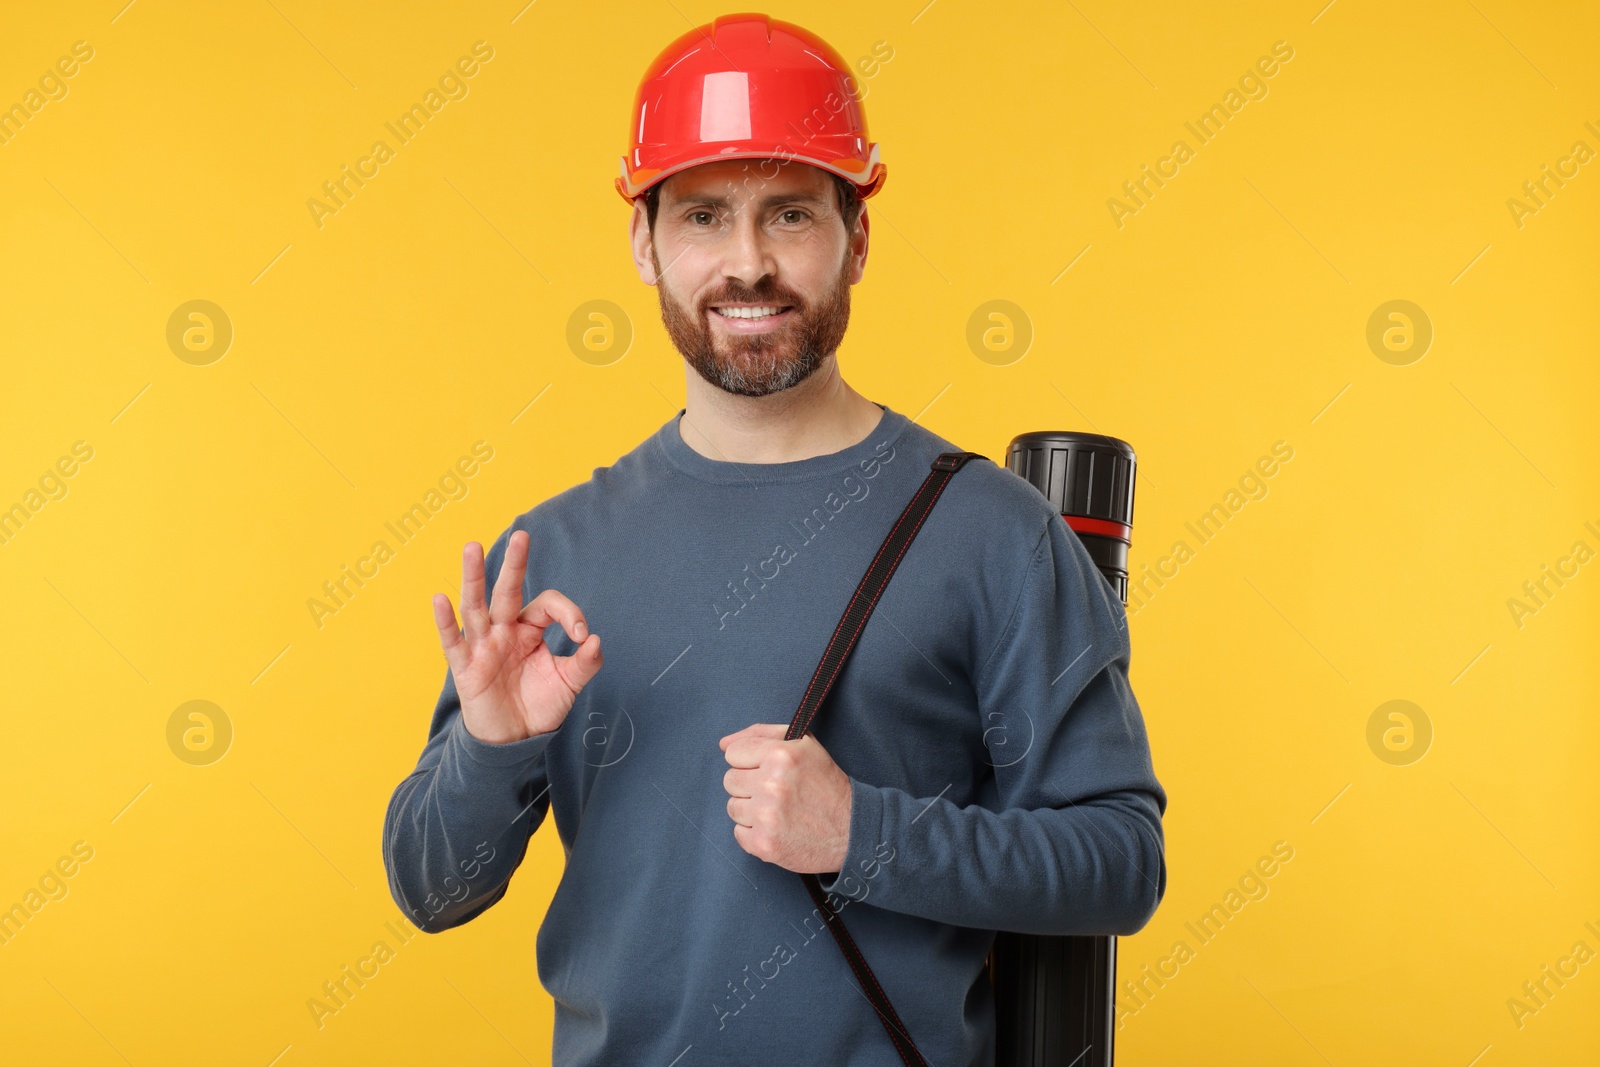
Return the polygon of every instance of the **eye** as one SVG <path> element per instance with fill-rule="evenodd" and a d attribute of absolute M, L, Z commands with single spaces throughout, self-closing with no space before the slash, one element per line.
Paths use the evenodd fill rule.
<path fill-rule="evenodd" d="M 797 224 L 808 217 L 807 213 L 801 209 L 792 208 L 786 209 L 780 213 L 780 220 L 789 223 Z M 787 217 L 792 215 L 797 217 L 791 220 Z"/>
<path fill-rule="evenodd" d="M 714 221 L 714 217 L 711 212 L 704 210 L 700 210 L 690 213 L 689 217 L 692 222 L 697 220 L 703 215 L 708 221 Z"/>

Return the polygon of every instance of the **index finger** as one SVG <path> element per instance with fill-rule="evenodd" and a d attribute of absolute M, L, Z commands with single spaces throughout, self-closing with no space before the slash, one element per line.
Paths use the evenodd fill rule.
<path fill-rule="evenodd" d="M 758 724 L 723 739 L 720 744 L 724 751 L 726 760 L 731 767 L 741 769 L 752 769 L 760 767 L 764 758 L 775 748 L 788 744 L 783 738 L 784 726 L 771 724 Z"/>
<path fill-rule="evenodd" d="M 752 737 L 775 739 L 783 739 L 788 728 L 785 724 L 756 723 L 741 730 L 725 736 L 719 740 L 719 747 L 726 751 L 730 744 L 740 740 Z"/>
<path fill-rule="evenodd" d="M 533 598 L 520 613 L 520 620 L 542 630 L 554 623 L 559 623 L 570 639 L 581 644 L 586 640 L 589 632 L 583 613 L 574 602 L 556 589 L 546 589 Z"/>

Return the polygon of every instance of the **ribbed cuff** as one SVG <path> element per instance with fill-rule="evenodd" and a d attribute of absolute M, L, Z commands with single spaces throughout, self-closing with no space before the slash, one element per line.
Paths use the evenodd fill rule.
<path fill-rule="evenodd" d="M 847 876 L 855 875 L 853 885 L 858 885 L 867 872 L 876 872 L 876 849 L 883 840 L 883 797 L 880 789 L 851 778 L 851 815 L 846 855 L 839 871 L 830 879 L 820 881 L 824 892 L 845 896 L 851 896 L 841 884 Z"/>
<path fill-rule="evenodd" d="M 536 735 L 513 742 L 500 744 L 487 742 L 473 736 L 465 726 L 463 718 L 458 714 L 450 731 L 448 741 L 476 763 L 492 766 L 501 766 L 533 761 L 542 754 L 553 732 Z"/>

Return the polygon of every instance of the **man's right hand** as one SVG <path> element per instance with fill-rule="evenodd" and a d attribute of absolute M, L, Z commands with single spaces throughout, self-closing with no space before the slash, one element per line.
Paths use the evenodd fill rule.
<path fill-rule="evenodd" d="M 581 690 L 603 665 L 599 635 L 588 632 L 583 614 L 571 600 L 556 590 L 546 589 L 523 607 L 522 600 L 529 541 L 527 532 L 519 530 L 511 534 L 490 607 L 486 600 L 483 546 L 471 541 L 464 548 L 461 617 L 464 632 L 457 630 L 455 612 L 447 595 L 437 593 L 433 599 L 435 619 L 459 699 L 464 726 L 476 739 L 495 744 L 509 743 L 555 730 L 565 720 Z M 580 643 L 572 656 L 554 657 L 543 639 L 544 629 L 558 621 L 570 639 Z"/>

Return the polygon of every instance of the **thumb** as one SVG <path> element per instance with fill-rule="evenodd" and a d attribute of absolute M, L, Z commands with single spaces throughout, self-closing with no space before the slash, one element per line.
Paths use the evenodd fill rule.
<path fill-rule="evenodd" d="M 600 634 L 590 632 L 571 655 L 554 658 L 554 665 L 564 681 L 576 695 L 597 673 L 603 664 Z"/>

